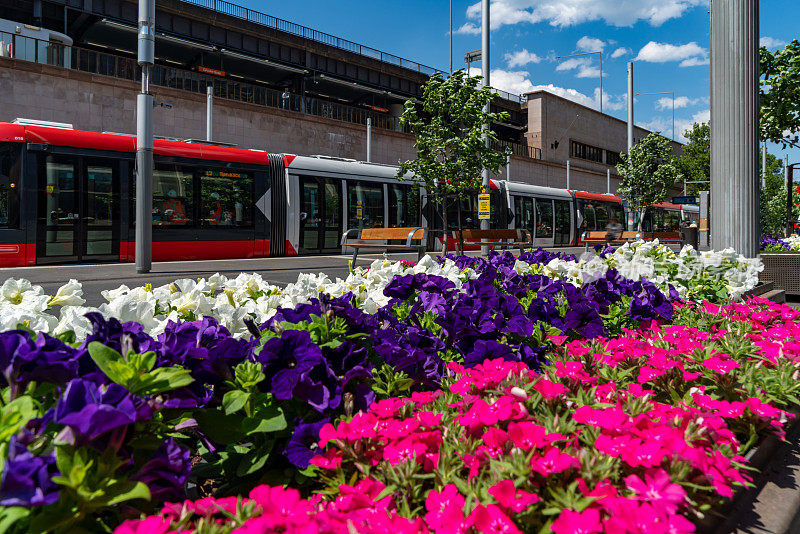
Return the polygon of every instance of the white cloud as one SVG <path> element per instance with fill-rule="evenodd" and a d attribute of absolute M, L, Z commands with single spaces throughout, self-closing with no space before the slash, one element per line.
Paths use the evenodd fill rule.
<path fill-rule="evenodd" d="M 526 49 L 522 49 L 511 53 L 506 53 L 504 57 L 507 62 L 509 68 L 520 67 L 532 63 L 540 63 L 542 59 L 537 54 L 530 52 Z"/>
<path fill-rule="evenodd" d="M 786 46 L 788 42 L 770 37 L 766 36 L 760 38 L 760 46 L 765 47 L 769 49 L 773 49 L 782 48 Z"/>
<path fill-rule="evenodd" d="M 611 54 L 611 58 L 615 59 L 625 55 L 629 55 L 633 52 L 628 48 L 624 47 L 619 47 Z"/>
<path fill-rule="evenodd" d="M 511 93 L 521 95 L 533 91 L 535 87 L 533 83 L 528 79 L 530 73 L 523 71 L 512 71 L 500 69 L 491 69 L 489 83 L 493 87 Z M 472 67 L 469 71 L 469 75 L 474 76 L 481 75 L 481 69 Z"/>
<path fill-rule="evenodd" d="M 687 130 L 690 130 L 695 123 L 707 123 L 710 119 L 710 110 L 706 109 L 694 114 L 691 118 L 682 118 L 676 117 L 675 126 L 676 141 L 684 143 L 688 141 L 684 135 Z M 672 131 L 672 121 L 671 117 L 663 116 L 665 117 L 657 117 L 649 121 L 641 123 L 637 123 L 637 126 L 653 131 L 659 131 L 667 137 L 671 137 Z"/>
<path fill-rule="evenodd" d="M 676 110 L 696 105 L 702 100 L 698 99 L 694 99 L 684 96 L 675 97 L 674 105 Z M 672 109 L 673 101 L 671 97 L 663 97 L 656 100 L 655 106 L 657 110 L 663 110 Z"/>
<path fill-rule="evenodd" d="M 600 52 L 604 50 L 606 43 L 602 40 L 597 38 L 593 38 L 588 36 L 585 36 L 578 40 L 577 45 L 578 49 L 584 52 Z"/>
<path fill-rule="evenodd" d="M 640 50 L 635 60 L 640 61 L 656 63 L 663 63 L 667 62 L 680 61 L 680 67 L 686 67 L 709 64 L 709 54 L 707 50 L 694 42 L 681 45 L 676 45 L 651 41 Z"/>
<path fill-rule="evenodd" d="M 592 59 L 588 57 L 578 57 L 576 58 L 570 58 L 563 61 L 555 68 L 558 71 L 576 70 L 576 78 L 600 78 L 600 68 L 594 65 Z"/>
<path fill-rule="evenodd" d="M 631 26 L 642 19 L 654 26 L 659 26 L 669 20 L 681 17 L 687 11 L 699 6 L 708 6 L 708 0 L 525 0 L 493 0 L 491 4 L 491 24 L 493 29 L 506 25 L 545 22 L 557 27 L 567 27 L 590 21 L 601 21 L 614 26 Z M 481 5 L 479 1 L 467 8 L 467 18 L 475 22 L 470 22 L 459 28 L 459 33 L 480 33 Z"/>

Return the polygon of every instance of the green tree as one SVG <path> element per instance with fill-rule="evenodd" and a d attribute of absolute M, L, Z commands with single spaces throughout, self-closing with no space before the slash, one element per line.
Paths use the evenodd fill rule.
<path fill-rule="evenodd" d="M 686 185 L 687 194 L 696 195 L 700 190 L 709 190 L 710 170 L 710 123 L 695 124 L 683 134 L 689 142 L 684 145 L 682 153 L 675 161 L 676 166 L 686 182 L 693 182 Z"/>
<path fill-rule="evenodd" d="M 617 166 L 617 170 L 622 179 L 618 193 L 626 201 L 631 209 L 639 214 L 638 230 L 641 230 L 645 211 L 648 206 L 664 202 L 667 198 L 671 188 L 675 183 L 684 180 L 675 163 L 671 142 L 657 132 L 650 134 L 631 148 L 630 154 L 622 154 L 621 161 Z"/>
<path fill-rule="evenodd" d="M 428 200 L 442 206 L 442 218 L 444 229 L 448 228 L 447 214 L 448 200 L 457 202 L 480 189 L 483 168 L 497 174 L 501 166 L 505 164 L 509 151 L 498 151 L 485 145 L 482 136 L 486 124 L 507 120 L 509 115 L 505 112 L 484 112 L 484 106 L 496 97 L 489 86 L 480 87 L 481 77 L 470 77 L 462 70 L 457 70 L 445 80 L 440 73 L 433 74 L 424 86 L 421 105 L 411 100 L 406 101 L 401 124 L 410 128 L 411 133 L 415 135 L 416 158 L 401 163 L 397 174 L 398 180 L 404 180 L 406 173 L 413 173 L 417 185 L 425 188 Z M 489 129 L 488 134 L 490 143 L 497 141 L 497 135 Z"/>
<path fill-rule="evenodd" d="M 760 97 L 760 126 L 762 139 L 782 144 L 783 148 L 787 146 L 800 147 L 800 140 L 797 135 L 800 131 L 800 41 L 794 40 L 783 49 L 772 52 L 762 46 L 760 53 L 761 86 Z"/>
<path fill-rule="evenodd" d="M 773 154 L 767 153 L 766 189 L 761 189 L 760 206 L 760 215 L 762 234 L 778 237 L 784 234 L 787 218 L 787 194 L 783 161 Z M 798 220 L 800 210 L 795 206 L 793 219 Z M 798 202 L 796 196 L 793 201 Z"/>

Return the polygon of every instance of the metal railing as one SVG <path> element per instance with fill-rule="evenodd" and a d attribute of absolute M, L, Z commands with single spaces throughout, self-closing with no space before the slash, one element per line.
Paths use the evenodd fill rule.
<path fill-rule="evenodd" d="M 151 81 L 151 85 L 197 93 L 205 95 L 208 86 L 213 86 L 215 97 L 224 99 L 297 112 L 344 122 L 365 125 L 369 117 L 374 128 L 410 133 L 408 129 L 401 126 L 399 118 L 370 110 L 333 102 L 314 97 L 280 91 L 228 78 L 221 78 L 183 69 L 161 65 L 154 65 Z M 37 39 L 4 32 L 0 32 L 0 57 L 6 57 L 139 82 L 141 75 L 136 59 Z M 515 155 L 536 159 L 542 159 L 538 148 L 505 141 L 498 141 L 498 147 L 510 147 Z"/>
<path fill-rule="evenodd" d="M 524 157 L 531 159 L 542 159 L 542 153 L 540 148 L 502 140 L 498 140 L 491 143 L 492 148 L 499 151 L 506 148 L 510 148 L 513 155 Z"/>
<path fill-rule="evenodd" d="M 316 30 L 223 0 L 181 0 L 187 3 L 199 6 L 204 8 L 285 32 L 357 54 L 389 63 L 428 75 L 441 71 L 437 69 L 391 54 Z"/>

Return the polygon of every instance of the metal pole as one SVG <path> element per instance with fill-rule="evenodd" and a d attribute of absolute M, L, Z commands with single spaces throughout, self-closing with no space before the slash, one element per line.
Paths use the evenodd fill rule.
<path fill-rule="evenodd" d="M 453 68 L 453 7 L 452 0 L 450 0 L 449 6 L 450 8 L 450 15 L 449 20 L 450 24 L 449 41 L 450 56 L 449 57 L 450 73 L 452 76 Z"/>
<path fill-rule="evenodd" d="M 788 154 L 785 154 L 784 159 L 784 175 L 785 184 L 788 183 L 789 179 L 789 174 L 788 167 L 789 169 L 788 158 Z"/>
<path fill-rule="evenodd" d="M 510 163 L 511 161 L 510 156 L 511 155 L 507 156 L 507 166 L 506 164 L 507 170 L 507 176 L 506 178 L 509 183 L 511 180 L 511 168 Z"/>
<path fill-rule="evenodd" d="M 611 192 L 611 170 L 609 169 L 607 169 L 607 193 L 610 194 Z"/>
<path fill-rule="evenodd" d="M 152 193 L 153 171 L 153 114 L 154 100 L 149 90 L 150 79 L 154 61 L 154 44 L 155 0 L 139 0 L 138 29 L 138 63 L 142 68 L 142 83 L 141 92 L 137 97 L 137 138 L 136 161 L 136 213 L 135 236 L 135 255 L 136 269 L 138 273 L 147 273 L 151 270 L 152 258 Z"/>
<path fill-rule="evenodd" d="M 490 86 L 490 0 L 482 0 L 482 37 L 481 58 L 483 82 L 485 86 Z M 482 189 L 484 193 L 489 193 L 490 189 L 490 174 L 488 169 L 483 169 L 482 176 Z M 483 139 L 485 146 L 489 147 L 489 142 L 488 131 L 491 124 L 485 124 Z M 490 221 L 484 218 L 481 222 L 481 229 L 488 230 L 490 226 Z M 483 256 L 488 254 L 488 246 L 484 244 L 481 248 Z M 487 102 L 484 108 L 484 112 L 490 113 L 490 103 Z"/>
<path fill-rule="evenodd" d="M 570 162 L 569 158 L 566 162 L 566 189 L 569 190 L 570 188 Z"/>
<path fill-rule="evenodd" d="M 763 142 L 762 159 L 762 171 L 761 176 L 762 174 L 761 185 L 762 189 L 766 191 L 767 167 L 767 142 L 765 141 Z"/>
<path fill-rule="evenodd" d="M 213 141 L 213 107 L 214 89 L 212 85 L 207 85 L 207 97 L 206 130 L 206 141 Z"/>
<path fill-rule="evenodd" d="M 371 117 L 367 117 L 366 127 L 367 131 L 366 138 L 366 161 L 371 163 L 371 132 L 372 124 Z"/>
<path fill-rule="evenodd" d="M 627 66 L 628 84 L 628 112 L 627 135 L 627 145 L 628 155 L 630 153 L 634 143 L 634 81 L 633 77 L 634 71 L 634 66 L 633 62 L 629 62 Z"/>
<path fill-rule="evenodd" d="M 787 165 L 787 184 L 786 182 L 787 190 L 787 214 L 786 237 L 792 235 L 793 225 L 793 177 L 794 165 Z"/>
<path fill-rule="evenodd" d="M 602 115 L 603 111 L 603 68 L 602 51 L 599 52 L 600 60 L 600 112 Z"/>
<path fill-rule="evenodd" d="M 675 94 L 676 93 L 672 92 L 672 137 L 673 143 L 675 140 Z"/>
<path fill-rule="evenodd" d="M 759 120 L 759 0 L 716 0 L 711 3 L 711 216 L 712 245 L 715 250 L 731 247 L 746 257 L 757 257 L 759 250 L 759 186 L 758 182 Z"/>

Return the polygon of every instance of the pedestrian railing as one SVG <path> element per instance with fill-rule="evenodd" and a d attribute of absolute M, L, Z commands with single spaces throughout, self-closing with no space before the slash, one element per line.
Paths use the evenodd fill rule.
<path fill-rule="evenodd" d="M 205 94 L 208 86 L 214 87 L 214 97 L 273 108 L 282 109 L 365 126 L 369 117 L 374 128 L 409 133 L 408 128 L 401 125 L 400 118 L 369 109 L 365 109 L 294 93 L 280 91 L 228 78 L 213 76 L 193 71 L 162 65 L 154 65 L 151 84 L 155 86 Z M 0 56 L 134 81 L 140 81 L 141 75 L 136 59 L 119 55 L 46 41 L 0 31 Z M 510 147 L 513 154 L 533 159 L 541 159 L 541 152 L 536 148 L 506 141 L 498 141 L 497 149 Z"/>

